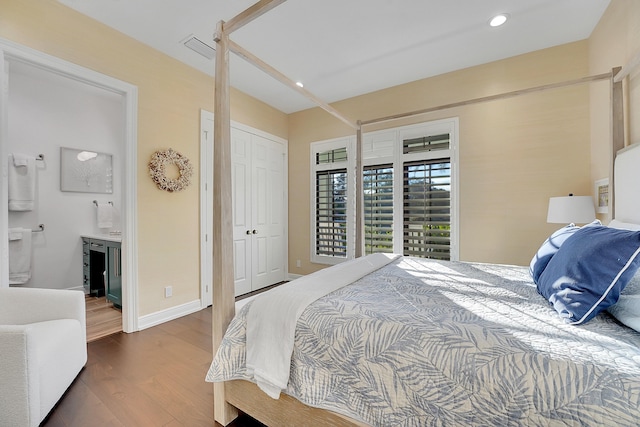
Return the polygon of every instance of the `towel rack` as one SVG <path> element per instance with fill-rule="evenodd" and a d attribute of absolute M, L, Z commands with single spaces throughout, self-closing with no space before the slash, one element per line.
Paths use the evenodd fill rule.
<path fill-rule="evenodd" d="M 93 200 L 94 205 L 97 206 L 98 206 L 98 204 L 97 200 Z M 113 202 L 111 201 L 110 201 L 107 203 L 113 206 Z"/>
<path fill-rule="evenodd" d="M 35 232 L 43 232 L 45 228 L 44 224 L 39 224 L 37 229 L 33 229 L 30 231 Z"/>

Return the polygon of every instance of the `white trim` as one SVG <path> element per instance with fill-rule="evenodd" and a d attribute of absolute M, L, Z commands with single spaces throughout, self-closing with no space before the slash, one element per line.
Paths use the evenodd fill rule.
<path fill-rule="evenodd" d="M 5 162 L 0 169 L 1 173 L 0 178 L 0 271 L 3 272 L 0 276 L 0 288 L 9 288 L 8 233 L 8 173 L 7 169 L 8 153 L 7 145 L 8 143 L 8 84 L 8 67 L 9 65 L 4 56 L 4 52 L 0 52 L 0 80 L 1 84 L 0 89 L 0 161 Z"/>
<path fill-rule="evenodd" d="M 212 304 L 213 286 L 213 251 L 212 242 L 213 222 L 212 218 L 213 208 L 213 142 L 209 146 L 208 141 L 213 141 L 213 124 L 214 116 L 211 112 L 201 109 L 200 112 L 200 265 L 201 269 L 200 274 L 200 294 L 201 308 L 205 308 Z M 207 126 L 211 120 L 211 127 Z"/>
<path fill-rule="evenodd" d="M 139 290 L 138 285 L 138 260 L 137 193 L 137 173 L 138 169 L 137 150 L 137 125 L 138 103 L 138 91 L 137 86 L 127 84 L 128 88 L 125 98 L 126 120 L 125 152 L 124 156 L 125 166 L 125 176 L 123 194 L 124 203 L 123 208 L 124 215 L 122 248 L 123 268 L 122 304 L 123 326 L 123 331 L 129 333 L 137 331 L 139 322 L 138 311 Z"/>
<path fill-rule="evenodd" d="M 452 120 L 452 126 L 450 136 L 451 146 L 450 150 L 452 151 L 450 158 L 452 171 L 451 172 L 451 204 L 450 209 L 453 214 L 451 221 L 450 259 L 454 261 L 458 261 L 460 244 L 459 240 L 460 232 L 459 222 L 460 218 L 459 206 L 460 188 L 459 172 L 460 168 L 459 155 L 459 117 L 455 117 L 446 120 Z"/>
<path fill-rule="evenodd" d="M 240 130 L 262 137 L 281 144 L 285 145 L 285 148 L 288 144 L 288 140 L 258 129 L 232 120 L 231 123 L 231 127 Z"/>
<path fill-rule="evenodd" d="M 142 316 L 138 319 L 138 330 L 142 330 L 188 315 L 199 311 L 202 309 L 200 299 L 196 300 L 146 315 Z"/>
<path fill-rule="evenodd" d="M 124 332 L 135 332 L 138 328 L 138 290 L 137 239 L 137 87 L 128 83 L 4 39 L 0 38 L 0 71 L 2 75 L 2 94 L 0 98 L 0 160 L 6 163 L 7 159 L 8 87 L 8 70 L 7 61 L 19 61 L 46 71 L 67 77 L 86 84 L 123 95 L 126 120 L 124 155 L 123 216 L 123 328 Z M 6 168 L 2 167 L 0 192 L 0 238 L 2 246 L 0 286 L 8 286 L 8 217 Z"/>

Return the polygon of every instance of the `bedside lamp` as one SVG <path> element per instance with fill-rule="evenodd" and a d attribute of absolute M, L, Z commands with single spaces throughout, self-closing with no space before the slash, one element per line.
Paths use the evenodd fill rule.
<path fill-rule="evenodd" d="M 584 224 L 592 222 L 596 218 L 594 204 L 591 196 L 574 196 L 570 193 L 569 196 L 561 197 L 551 197 L 549 203 L 547 221 L 549 223 L 559 223 L 570 224 L 568 223 Z"/>

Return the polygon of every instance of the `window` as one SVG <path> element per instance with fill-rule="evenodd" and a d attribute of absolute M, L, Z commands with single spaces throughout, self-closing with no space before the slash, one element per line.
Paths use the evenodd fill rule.
<path fill-rule="evenodd" d="M 451 164 L 449 159 L 441 159 L 404 163 L 403 198 L 403 255 L 450 260 L 451 220 Z"/>
<path fill-rule="evenodd" d="M 322 152 L 316 153 L 316 164 L 323 164 L 339 162 L 347 160 L 347 152 L 346 148 L 342 148 L 334 149 Z"/>
<path fill-rule="evenodd" d="M 393 253 L 393 167 L 390 165 L 368 166 L 363 168 L 364 212 L 364 227 L 365 253 L 368 254 L 379 252 Z"/>
<path fill-rule="evenodd" d="M 350 218 L 353 214 L 352 199 L 348 183 L 348 141 L 344 139 L 312 144 L 312 170 L 313 175 L 312 186 L 312 225 L 313 229 L 311 258 L 313 262 L 328 263 L 340 262 L 348 257 L 348 249 L 353 242 L 349 244 L 348 239 L 349 234 L 353 229 L 353 222 Z"/>
<path fill-rule="evenodd" d="M 347 173 L 346 169 L 328 171 L 319 171 L 316 175 L 316 235 L 315 250 L 317 255 L 339 257 L 346 257 L 347 237 L 346 227 L 347 223 L 347 181 L 346 183 Z"/>
<path fill-rule="evenodd" d="M 402 253 L 410 256 L 457 260 L 457 213 L 456 188 L 458 119 L 452 118 L 363 134 L 363 218 L 365 254 L 380 252 Z M 319 142 L 311 144 L 312 190 L 312 262 L 336 263 L 355 256 L 355 181 L 351 175 L 355 169 L 355 160 L 351 150 L 355 149 L 355 136 L 345 139 Z"/>
<path fill-rule="evenodd" d="M 442 135 L 426 136 L 415 138 L 407 139 L 403 141 L 403 154 L 407 154 L 415 152 L 420 152 L 442 150 L 448 150 L 450 147 L 450 139 L 449 134 L 440 134 Z"/>

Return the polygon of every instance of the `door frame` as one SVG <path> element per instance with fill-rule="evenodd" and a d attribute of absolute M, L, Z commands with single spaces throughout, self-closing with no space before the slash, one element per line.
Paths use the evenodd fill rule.
<path fill-rule="evenodd" d="M 0 96 L 0 160 L 6 163 L 8 154 L 8 83 L 11 61 L 17 61 L 102 89 L 119 94 L 123 97 L 123 112 L 125 117 L 123 201 L 122 224 L 122 254 L 123 260 L 122 309 L 123 331 L 128 333 L 138 331 L 138 306 L 137 217 L 137 126 L 138 92 L 137 86 L 128 83 L 5 39 L 0 38 L 0 77 L 2 81 Z M 3 167 L 0 179 L 0 269 L 0 287 L 9 287 L 8 256 L 8 184 L 6 167 Z"/>
<path fill-rule="evenodd" d="M 200 232 L 201 249 L 200 253 L 201 277 L 201 304 L 203 308 L 212 304 L 212 290 L 213 256 L 212 239 L 208 236 L 213 228 L 213 145 L 207 147 L 208 138 L 204 134 L 209 131 L 213 136 L 213 126 L 209 129 L 206 122 L 210 121 L 213 125 L 214 114 L 201 108 L 200 117 L 200 184 Z M 288 253 L 288 140 L 231 120 L 231 127 L 260 136 L 283 145 L 284 151 L 283 173 L 284 187 L 283 203 L 285 207 L 283 211 L 283 220 L 286 225 L 284 230 L 283 237 L 286 243 L 284 247 L 284 265 L 285 279 L 289 279 Z"/>
<path fill-rule="evenodd" d="M 201 108 L 200 115 L 200 228 L 200 293 L 201 308 L 205 308 L 213 304 L 213 241 L 212 237 L 213 225 L 213 126 L 214 114 Z"/>

